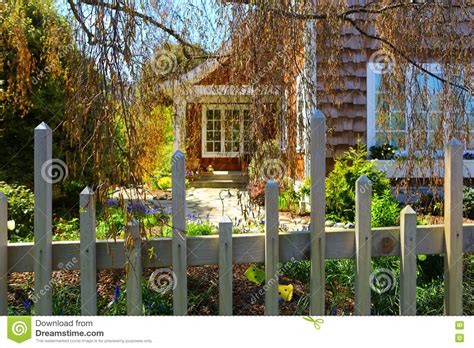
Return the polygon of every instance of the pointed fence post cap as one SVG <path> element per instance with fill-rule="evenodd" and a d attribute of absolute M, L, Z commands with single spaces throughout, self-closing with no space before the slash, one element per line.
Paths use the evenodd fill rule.
<path fill-rule="evenodd" d="M 178 159 L 184 158 L 184 153 L 180 150 L 176 150 L 173 155 L 172 158 L 173 160 Z"/>
<path fill-rule="evenodd" d="M 371 180 L 365 175 L 364 174 L 362 175 L 357 179 L 356 183 L 363 184 L 372 184 Z"/>
<path fill-rule="evenodd" d="M 232 223 L 232 219 L 227 215 L 223 216 L 219 221 L 219 223 Z"/>
<path fill-rule="evenodd" d="M 265 188 L 270 188 L 277 187 L 278 189 L 278 183 L 272 179 L 268 180 L 265 186 L 267 187 Z"/>
<path fill-rule="evenodd" d="M 311 119 L 317 120 L 321 119 L 325 119 L 325 116 L 323 112 L 318 109 L 316 109 L 311 112 Z"/>
<path fill-rule="evenodd" d="M 40 123 L 35 129 L 36 130 L 46 130 L 51 131 L 51 128 L 44 122 Z"/>
<path fill-rule="evenodd" d="M 416 215 L 416 213 L 413 208 L 409 205 L 408 205 L 401 210 L 401 214 L 410 215 Z"/>
<path fill-rule="evenodd" d="M 83 195 L 90 195 L 94 194 L 94 191 L 88 186 L 86 186 L 81 192 L 80 194 Z"/>
<path fill-rule="evenodd" d="M 463 146 L 463 143 L 456 138 L 451 139 L 448 143 L 448 146 Z"/>

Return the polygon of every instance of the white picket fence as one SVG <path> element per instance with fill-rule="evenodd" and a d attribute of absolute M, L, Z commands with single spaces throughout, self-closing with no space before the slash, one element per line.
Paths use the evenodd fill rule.
<path fill-rule="evenodd" d="M 400 315 L 416 315 L 416 254 L 445 254 L 445 313 L 449 315 L 462 315 L 462 254 L 474 252 L 474 225 L 462 225 L 462 180 L 463 146 L 455 140 L 447 146 L 445 166 L 445 225 L 429 226 L 416 226 L 416 212 L 408 206 L 401 211 L 401 227 L 371 228 L 371 208 L 372 186 L 369 179 L 363 175 L 356 183 L 356 218 L 354 230 L 337 230 L 329 232 L 325 231 L 325 121 L 322 112 L 315 112 L 311 124 L 311 181 L 311 230 L 279 234 L 278 197 L 278 184 L 271 180 L 265 186 L 265 234 L 232 235 L 232 222 L 225 217 L 219 224 L 219 235 L 192 237 L 186 237 L 185 202 L 185 155 L 178 150 L 172 157 L 172 238 L 141 239 L 139 222 L 132 220 L 127 224 L 125 240 L 111 241 L 95 241 L 96 220 L 95 193 L 87 186 L 80 195 L 80 242 L 52 242 L 52 183 L 41 174 L 44 163 L 52 160 L 52 131 L 44 122 L 35 129 L 35 219 L 34 226 L 35 242 L 7 244 L 7 198 L 0 192 L 0 315 L 7 314 L 7 272 L 35 272 L 35 315 L 52 315 L 51 272 L 68 265 L 68 269 L 81 269 L 81 309 L 83 315 L 97 315 L 97 270 L 127 268 L 127 311 L 129 315 L 142 315 L 142 268 L 147 267 L 163 267 L 172 266 L 176 282 L 173 292 L 174 315 L 187 315 L 187 266 L 219 264 L 219 312 L 223 315 L 232 315 L 232 265 L 238 263 L 265 262 L 265 315 L 277 315 L 279 311 L 278 292 L 278 262 L 311 259 L 310 286 L 310 315 L 323 315 L 325 306 L 325 259 L 352 258 L 356 260 L 355 303 L 355 315 L 370 315 L 371 301 L 370 275 L 372 256 L 399 256 L 401 260 L 400 285 Z M 149 253 L 153 248 L 155 257 L 150 257 Z"/>

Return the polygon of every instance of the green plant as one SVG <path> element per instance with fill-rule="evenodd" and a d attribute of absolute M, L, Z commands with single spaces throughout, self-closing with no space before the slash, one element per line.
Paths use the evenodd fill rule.
<path fill-rule="evenodd" d="M 285 178 L 281 181 L 281 187 L 279 191 L 279 210 L 288 210 L 293 211 L 298 209 L 299 202 L 301 198 L 300 191 L 296 190 L 293 180 Z"/>
<path fill-rule="evenodd" d="M 391 190 L 386 190 L 380 195 L 375 192 L 372 202 L 372 207 L 371 211 L 372 219 L 372 227 L 376 227 L 395 226 L 399 224 L 399 219 L 401 208 L 399 203 L 390 191 Z"/>
<path fill-rule="evenodd" d="M 308 196 L 310 195 L 311 187 L 311 183 L 310 176 L 307 176 L 301 185 L 299 193 L 300 193 L 301 197 Z"/>
<path fill-rule="evenodd" d="M 74 218 L 70 220 L 65 220 L 61 218 L 58 220 L 53 222 L 53 240 L 57 241 L 62 240 L 75 240 L 79 239 L 79 233 L 78 235 L 79 227 L 79 218 Z"/>
<path fill-rule="evenodd" d="M 171 188 L 172 186 L 172 181 L 170 176 L 164 176 L 159 179 L 156 185 L 158 189 L 163 190 L 163 191 Z"/>
<path fill-rule="evenodd" d="M 9 232 L 9 238 L 12 242 L 16 242 L 26 240 L 31 240 L 33 236 L 34 200 L 34 194 L 27 187 L 20 185 L 10 185 L 4 182 L 0 182 L 0 191 L 6 195 L 8 200 L 8 219 L 14 221 L 14 229 Z"/>
<path fill-rule="evenodd" d="M 375 168 L 375 164 L 371 161 L 367 161 L 367 153 L 365 144 L 359 143 L 357 148 L 351 148 L 341 156 L 336 158 L 335 162 L 334 169 L 329 175 L 326 180 L 326 210 L 328 217 L 333 220 L 345 222 L 353 222 L 355 217 L 355 187 L 357 179 L 362 175 L 366 175 L 371 180 L 373 193 L 382 196 L 390 187 L 390 181 L 386 178 L 384 173 Z"/>
<path fill-rule="evenodd" d="M 463 205 L 464 217 L 470 219 L 474 219 L 474 187 L 465 187 L 463 191 Z"/>
<path fill-rule="evenodd" d="M 387 160 L 391 160 L 395 158 L 396 156 L 396 150 L 398 150 L 398 147 L 385 143 L 385 144 L 373 146 L 369 148 L 370 154 L 370 159 Z"/>

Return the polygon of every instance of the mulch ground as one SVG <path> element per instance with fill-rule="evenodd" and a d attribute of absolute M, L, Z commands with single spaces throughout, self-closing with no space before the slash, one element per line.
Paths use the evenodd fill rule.
<path fill-rule="evenodd" d="M 218 315 L 219 309 L 218 266 L 194 266 L 188 268 L 188 287 L 189 315 Z M 264 315 L 264 294 L 263 287 L 250 282 L 244 275 L 245 270 L 249 267 L 249 264 L 239 264 L 233 266 L 233 305 L 234 315 Z M 8 288 L 9 304 L 19 307 L 23 307 L 24 301 L 33 297 L 34 275 L 31 271 L 23 273 L 11 273 L 8 278 L 9 290 Z M 98 291 L 101 296 L 112 301 L 114 297 L 114 289 L 117 284 L 123 284 L 125 277 L 124 270 L 104 270 L 98 272 Z M 291 301 L 281 303 L 280 312 L 283 315 L 305 314 L 297 307 L 302 305 L 300 300 L 305 291 L 306 286 L 300 282 L 281 277 L 279 284 L 293 284 L 293 297 Z M 53 276 L 54 281 L 60 286 L 80 286 L 80 271 L 54 271 Z M 149 268 L 143 270 L 144 279 L 148 279 L 155 269 Z"/>

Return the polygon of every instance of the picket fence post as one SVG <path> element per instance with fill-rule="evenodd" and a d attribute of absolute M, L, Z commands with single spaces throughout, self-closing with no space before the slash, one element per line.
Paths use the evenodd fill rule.
<path fill-rule="evenodd" d="M 126 233 L 126 241 L 125 246 L 126 250 L 127 270 L 127 315 L 143 315 L 142 306 L 142 271 L 141 248 L 140 223 L 134 218 L 127 224 Z"/>
<path fill-rule="evenodd" d="M 463 260 L 462 256 L 463 234 L 463 149 L 462 143 L 455 139 L 452 139 L 447 146 L 445 154 L 445 170 L 444 193 L 445 197 L 444 214 L 444 231 L 446 252 L 444 257 L 445 263 L 444 269 L 445 275 L 445 315 L 462 315 L 462 286 Z"/>
<path fill-rule="evenodd" d="M 81 315 L 97 315 L 97 283 L 96 260 L 96 202 L 95 194 L 90 187 L 86 187 L 80 194 L 80 257 L 81 279 Z"/>
<path fill-rule="evenodd" d="M 266 183 L 265 192 L 265 288 L 265 315 L 278 315 L 279 309 L 278 284 L 279 280 L 278 274 L 279 248 L 279 235 L 278 237 L 279 227 L 278 196 L 279 192 L 278 185 L 274 180 L 270 180 Z"/>
<path fill-rule="evenodd" d="M 0 316 L 7 316 L 8 306 L 8 246 L 8 213 L 7 215 L 8 202 L 7 198 L 3 192 L 0 192 Z"/>
<path fill-rule="evenodd" d="M 371 213 L 372 185 L 371 181 L 363 174 L 356 182 L 356 200 L 355 223 L 356 265 L 355 294 L 355 315 L 370 315 L 371 299 L 370 275 L 371 273 L 371 249 L 372 245 L 371 230 Z"/>
<path fill-rule="evenodd" d="M 229 217 L 224 217 L 219 223 L 219 315 L 232 315 L 232 309 L 233 303 L 232 299 L 233 293 L 233 266 L 232 261 L 233 257 L 232 248 L 232 228 L 233 230 L 232 222 Z"/>
<path fill-rule="evenodd" d="M 310 297 L 310 315 L 324 315 L 325 307 L 325 201 L 326 151 L 326 131 L 325 116 L 320 110 L 316 110 L 312 115 L 311 120 L 311 148 L 310 156 L 311 170 L 310 174 L 311 184 L 311 193 L 310 248 L 311 252 Z"/>
<path fill-rule="evenodd" d="M 400 252 L 401 256 L 400 261 L 400 315 L 416 315 L 416 268 L 417 264 L 416 249 L 416 237 L 417 223 L 416 212 L 408 205 L 401 211 L 400 220 Z"/>
<path fill-rule="evenodd" d="M 45 123 L 43 122 L 35 128 L 34 137 L 34 253 L 35 261 L 34 265 L 35 289 L 35 296 L 34 298 L 36 315 L 52 315 L 52 206 L 52 168 L 53 164 L 52 155 L 52 129 Z"/>
<path fill-rule="evenodd" d="M 187 315 L 187 253 L 185 209 L 186 205 L 185 166 L 185 156 L 179 149 L 172 155 L 172 260 L 173 270 L 177 284 L 175 284 L 173 292 L 173 311 L 174 315 Z"/>

